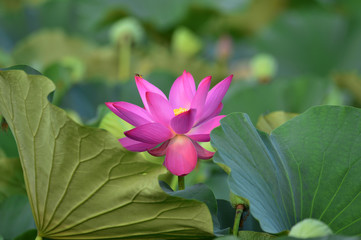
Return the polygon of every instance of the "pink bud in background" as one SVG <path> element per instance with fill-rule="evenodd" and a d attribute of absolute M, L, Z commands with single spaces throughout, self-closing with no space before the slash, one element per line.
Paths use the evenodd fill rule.
<path fill-rule="evenodd" d="M 223 60 L 224 60 L 228 59 L 231 55 L 233 51 L 233 41 L 230 35 L 224 35 L 222 36 L 221 36 L 217 44 L 217 46 L 216 51 L 217 49 L 217 55 L 218 59 Z"/>
<path fill-rule="evenodd" d="M 125 102 L 110 102 L 106 103 L 109 109 L 122 119 L 136 127 L 125 132 L 126 137 L 119 140 L 123 147 L 130 151 L 134 151 L 138 152 L 147 151 L 154 156 L 165 156 L 164 166 L 173 174 L 179 176 L 183 176 L 189 174 L 195 167 L 198 159 L 208 159 L 212 158 L 214 153 L 207 150 L 200 146 L 197 142 L 206 142 L 210 141 L 210 132 L 216 127 L 220 125 L 220 121 L 225 115 L 219 115 L 223 106 L 221 102 L 227 91 L 230 85 L 233 75 L 231 75 L 219 83 L 209 91 L 211 81 L 211 77 L 204 78 L 199 84 L 197 90 L 191 73 L 184 71 L 182 75 L 176 79 L 171 88 L 169 96 L 169 100 L 161 90 L 144 79 L 139 75 L 134 76 L 139 93 L 144 105 L 144 108 Z"/>

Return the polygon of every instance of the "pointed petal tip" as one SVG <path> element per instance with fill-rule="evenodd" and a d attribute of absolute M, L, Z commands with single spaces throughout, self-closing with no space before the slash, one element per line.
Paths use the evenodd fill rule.
<path fill-rule="evenodd" d="M 212 76 L 207 76 L 200 82 L 208 82 L 206 83 L 211 82 L 212 78 Z"/>
<path fill-rule="evenodd" d="M 105 105 L 109 108 L 113 106 L 113 102 L 105 102 Z"/>
<path fill-rule="evenodd" d="M 226 79 L 229 79 L 229 81 L 232 81 L 234 75 L 233 74 L 229 75 Z"/>
<path fill-rule="evenodd" d="M 207 97 L 205 104 L 205 109 L 202 114 L 200 122 L 203 121 L 213 115 L 213 114 L 219 107 L 220 106 L 222 107 L 221 103 L 224 97 L 230 86 L 232 79 L 233 75 L 231 75 L 221 81 L 208 92 Z"/>
<path fill-rule="evenodd" d="M 105 105 L 114 113 L 118 115 L 118 111 L 114 106 L 114 104 L 117 102 L 105 102 Z"/>

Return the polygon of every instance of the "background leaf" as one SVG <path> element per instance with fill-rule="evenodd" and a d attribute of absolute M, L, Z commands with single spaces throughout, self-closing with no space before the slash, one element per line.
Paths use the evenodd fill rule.
<path fill-rule="evenodd" d="M 0 148 L 7 157 L 14 158 L 19 157 L 18 154 L 18 153 L 15 140 L 10 129 L 6 129 L 8 130 L 0 130 Z"/>
<path fill-rule="evenodd" d="M 122 151 L 118 141 L 112 135 L 103 130 L 79 126 L 68 118 L 65 112 L 47 101 L 47 95 L 54 90 L 54 85 L 44 76 L 27 75 L 22 71 L 0 71 L 0 108 L 15 136 L 20 154 L 28 193 L 39 235 L 48 238 L 66 239 L 139 238 L 145 237 L 154 239 L 165 238 L 210 238 L 213 231 L 211 216 L 206 205 L 197 201 L 183 199 L 168 195 L 161 190 L 158 183 L 158 176 L 166 172 L 164 167 L 147 162 L 140 155 Z"/>
<path fill-rule="evenodd" d="M 13 239 L 16 240 L 24 240 L 35 239 L 37 236 L 37 231 L 36 229 L 32 229 L 30 230 L 29 230 L 21 234 L 15 238 Z"/>
<path fill-rule="evenodd" d="M 260 222 L 262 229 L 267 232 L 276 233 L 289 229 L 297 222 L 308 217 L 318 219 L 328 224 L 336 234 L 356 235 L 361 233 L 361 196 L 361 184 L 359 180 L 359 173 L 361 169 L 361 160 L 358 147 L 361 143 L 361 126 L 360 122 L 361 110 L 350 107 L 324 106 L 313 108 L 287 122 L 268 135 L 255 129 L 247 115 L 243 114 L 232 114 L 221 120 L 221 126 L 212 132 L 212 145 L 218 149 L 214 157 L 215 161 L 225 164 L 232 169 L 229 180 L 231 191 L 250 200 L 250 211 Z"/>
<path fill-rule="evenodd" d="M 273 112 L 266 115 L 260 116 L 256 125 L 257 129 L 267 133 L 270 134 L 272 130 L 273 130 L 280 126 L 287 121 L 298 115 L 299 114 L 292 113 L 288 113 L 280 111 L 275 111 L 277 112 Z"/>
<path fill-rule="evenodd" d="M 83 83 L 75 84 L 65 93 L 63 98 L 59 105 L 61 107 L 65 109 L 70 109 L 76 111 L 81 117 L 83 121 L 88 121 L 96 117 L 97 107 L 104 104 L 104 102 L 108 102 L 117 101 L 119 98 L 122 86 L 119 84 L 110 86 L 109 84 L 102 82 L 93 82 L 91 83 Z"/>
<path fill-rule="evenodd" d="M 224 106 L 223 112 L 227 114 L 235 112 L 246 112 L 254 123 L 256 123 L 259 116 L 270 112 L 283 110 L 287 112 L 300 113 L 306 110 L 311 106 L 323 104 L 323 102 L 330 90 L 332 85 L 325 79 L 302 77 L 297 79 L 287 80 L 277 80 L 266 85 L 262 85 L 246 84 L 242 82 L 238 82 L 232 85 L 223 102 Z"/>
<path fill-rule="evenodd" d="M 266 233 L 257 232 L 247 231 L 241 231 L 238 233 L 238 237 L 234 236 L 227 236 L 216 238 L 219 240 L 236 240 L 240 239 L 245 240 L 269 240 L 274 239 L 277 237 Z"/>
<path fill-rule="evenodd" d="M 24 178 L 22 172 L 21 165 L 19 159 L 14 158 L 8 158 L 4 156 L 1 156 L 1 152 L 0 154 L 0 203 L 8 197 L 21 194 L 26 195 L 26 191 L 24 182 Z"/>
<path fill-rule="evenodd" d="M 17 236 L 22 232 L 34 228 L 35 226 L 29 202 L 26 195 L 13 195 L 0 204 L 0 233 L 4 238 L 6 240 L 11 240 Z"/>
<path fill-rule="evenodd" d="M 354 53 L 360 51 L 359 40 L 361 35 L 359 29 L 354 27 L 359 23 L 349 21 L 342 15 L 337 15 L 330 12 L 319 11 L 316 8 L 302 9 L 285 12 L 272 24 L 258 33 L 255 41 L 260 50 L 272 54 L 279 64 L 279 72 L 280 76 L 293 76 L 303 74 L 312 74 L 318 76 L 326 76 L 333 70 L 351 70 L 360 69 L 360 56 Z"/>

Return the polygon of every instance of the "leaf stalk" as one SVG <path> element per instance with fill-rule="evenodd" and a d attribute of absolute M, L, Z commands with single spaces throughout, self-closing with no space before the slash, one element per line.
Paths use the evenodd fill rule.
<path fill-rule="evenodd" d="M 239 204 L 238 206 L 237 204 L 235 218 L 234 220 L 233 233 L 234 236 L 238 236 L 238 232 L 240 224 L 240 223 L 242 216 L 244 208 L 244 205 L 243 204 Z"/>

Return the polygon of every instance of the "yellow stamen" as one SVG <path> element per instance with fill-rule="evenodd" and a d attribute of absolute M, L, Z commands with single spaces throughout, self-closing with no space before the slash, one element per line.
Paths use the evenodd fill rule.
<path fill-rule="evenodd" d="M 175 116 L 176 116 L 187 111 L 188 111 L 188 109 L 180 107 L 181 108 L 175 109 L 173 109 Z"/>

